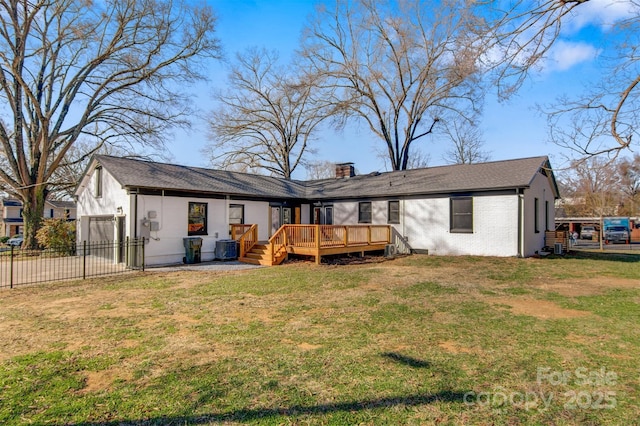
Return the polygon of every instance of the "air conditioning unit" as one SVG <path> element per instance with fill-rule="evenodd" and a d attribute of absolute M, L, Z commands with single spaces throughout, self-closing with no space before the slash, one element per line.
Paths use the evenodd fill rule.
<path fill-rule="evenodd" d="M 554 246 L 554 254 L 560 255 L 563 254 L 563 244 L 561 243 L 555 243 Z"/>
<path fill-rule="evenodd" d="M 237 241 L 230 239 L 225 239 L 216 241 L 215 254 L 215 258 L 221 260 L 232 260 L 238 258 Z"/>
<path fill-rule="evenodd" d="M 395 245 L 393 244 L 386 244 L 385 247 L 384 252 L 384 256 L 388 258 L 390 258 L 395 257 L 395 256 L 397 253 L 397 249 Z"/>

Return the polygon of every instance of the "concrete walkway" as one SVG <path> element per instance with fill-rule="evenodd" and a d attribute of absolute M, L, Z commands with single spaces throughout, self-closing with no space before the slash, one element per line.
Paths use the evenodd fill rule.
<path fill-rule="evenodd" d="M 170 265 L 146 266 L 145 270 L 150 272 L 161 271 L 201 271 L 205 270 L 218 271 L 227 271 L 260 268 L 264 266 L 243 263 L 238 261 L 210 261 L 194 264 L 180 264 Z"/>

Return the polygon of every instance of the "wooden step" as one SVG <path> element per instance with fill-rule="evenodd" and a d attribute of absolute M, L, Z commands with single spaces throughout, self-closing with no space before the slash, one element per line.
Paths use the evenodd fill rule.
<path fill-rule="evenodd" d="M 249 252 L 245 253 L 244 257 L 239 258 L 240 261 L 251 264 L 272 266 L 271 256 L 271 252 L 269 242 L 261 242 L 254 245 Z"/>
<path fill-rule="evenodd" d="M 254 245 L 250 251 L 250 253 L 265 253 L 265 254 L 270 252 L 270 247 L 267 245 Z"/>
<path fill-rule="evenodd" d="M 243 257 L 238 259 L 239 261 L 250 264 L 268 266 L 272 266 L 270 259 L 257 258 L 249 257 Z"/>

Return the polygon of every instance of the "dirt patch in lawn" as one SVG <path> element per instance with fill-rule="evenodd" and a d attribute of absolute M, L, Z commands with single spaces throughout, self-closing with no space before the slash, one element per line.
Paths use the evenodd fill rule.
<path fill-rule="evenodd" d="M 553 302 L 549 301 L 527 298 L 503 297 L 492 297 L 487 299 L 488 302 L 495 305 L 504 305 L 508 306 L 511 312 L 517 315 L 527 315 L 542 319 L 550 319 L 573 318 L 591 315 L 591 312 L 564 308 Z"/>
<path fill-rule="evenodd" d="M 109 369 L 95 372 L 93 371 L 87 371 L 82 373 L 85 377 L 85 387 L 78 391 L 79 394 L 85 394 L 111 390 L 113 383 L 117 380 L 121 380 L 128 381 L 132 379 L 131 375 L 119 369 Z"/>
<path fill-rule="evenodd" d="M 459 354 L 463 353 L 466 354 L 470 354 L 475 352 L 473 349 L 469 348 L 452 341 L 444 341 L 439 343 L 438 342 L 438 346 L 450 353 L 455 354 Z"/>
<path fill-rule="evenodd" d="M 640 282 L 637 280 L 607 277 L 593 277 L 595 278 L 582 279 L 556 280 L 552 282 L 539 282 L 532 285 L 539 289 L 550 292 L 555 292 L 562 295 L 572 297 L 597 295 L 602 294 L 614 288 L 620 289 L 621 288 L 629 289 L 640 288 Z"/>

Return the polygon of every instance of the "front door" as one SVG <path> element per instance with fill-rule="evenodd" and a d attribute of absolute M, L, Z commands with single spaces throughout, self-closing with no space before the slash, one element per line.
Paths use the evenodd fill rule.
<path fill-rule="evenodd" d="M 281 217 L 281 212 L 282 208 L 279 206 L 272 206 L 271 209 L 271 230 L 270 235 L 273 235 L 280 227 L 282 222 Z"/>
<path fill-rule="evenodd" d="M 289 224 L 293 223 L 292 214 L 292 208 L 290 207 L 282 207 L 282 222 L 281 220 L 282 225 L 287 224 Z"/>
<path fill-rule="evenodd" d="M 294 212 L 294 208 L 287 206 L 270 206 L 270 214 L 271 230 L 270 235 L 273 235 L 282 225 L 295 223 Z"/>

